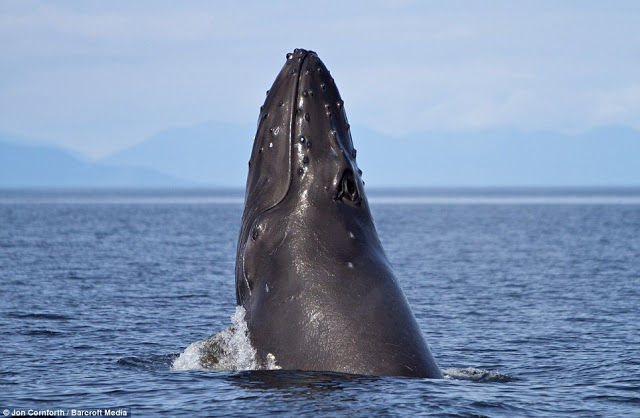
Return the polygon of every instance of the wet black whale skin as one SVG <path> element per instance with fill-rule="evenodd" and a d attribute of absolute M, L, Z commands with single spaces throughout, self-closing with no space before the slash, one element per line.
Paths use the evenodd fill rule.
<path fill-rule="evenodd" d="M 260 361 L 275 357 L 276 365 L 284 369 L 330 371 L 359 374 L 408 376 L 438 378 L 442 375 L 418 325 L 380 243 L 365 194 L 343 102 L 334 81 L 326 67 L 314 52 L 298 49 L 287 55 L 285 64 L 273 84 L 260 111 L 258 127 L 249 164 L 244 210 L 237 249 L 236 270 L 237 303 L 245 308 L 249 335 Z"/>

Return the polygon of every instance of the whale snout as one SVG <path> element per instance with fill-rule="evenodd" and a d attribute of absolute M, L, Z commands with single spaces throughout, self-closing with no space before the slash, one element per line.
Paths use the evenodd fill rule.
<path fill-rule="evenodd" d="M 247 186 L 247 202 L 256 202 L 260 207 L 254 208 L 258 214 L 281 203 L 290 192 L 315 188 L 326 191 L 325 195 L 335 200 L 346 198 L 359 204 L 363 198 L 363 183 L 361 179 L 361 172 L 356 163 L 356 151 L 353 144 L 343 101 L 333 78 L 324 64 L 312 50 L 297 49 L 286 55 L 286 62 L 267 94 L 266 100 L 260 111 L 257 131 L 249 167 Z"/>

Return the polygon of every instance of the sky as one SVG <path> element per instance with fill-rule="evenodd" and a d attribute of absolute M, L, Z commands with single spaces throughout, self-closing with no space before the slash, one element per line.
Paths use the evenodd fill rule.
<path fill-rule="evenodd" d="M 407 1 L 280 1 L 64 1 L 1 0 L 0 9 L 0 131 L 46 140 L 96 159 L 135 144 L 164 129 L 214 120 L 242 124 L 255 122 L 266 92 L 285 61 L 285 54 L 297 47 L 315 50 L 336 78 L 351 123 L 386 134 L 399 135 L 428 131 L 473 131 L 501 128 L 579 133 L 601 125 L 623 125 L 640 129 L 640 1 Z"/>

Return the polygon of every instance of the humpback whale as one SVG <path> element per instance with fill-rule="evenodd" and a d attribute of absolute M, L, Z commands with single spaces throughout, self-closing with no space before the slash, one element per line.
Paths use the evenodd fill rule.
<path fill-rule="evenodd" d="M 327 371 L 357 374 L 441 378 L 442 374 L 426 342 L 382 247 L 370 212 L 342 99 L 331 75 L 316 53 L 302 49 L 287 54 L 285 64 L 273 84 L 260 111 L 257 130 L 249 163 L 244 209 L 237 247 L 236 268 L 236 302 L 244 308 L 249 337 L 260 363 L 275 362 L 281 369 Z"/>

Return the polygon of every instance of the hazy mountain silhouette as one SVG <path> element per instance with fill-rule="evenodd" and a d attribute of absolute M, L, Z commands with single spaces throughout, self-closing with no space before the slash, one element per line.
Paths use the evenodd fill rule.
<path fill-rule="evenodd" d="M 0 134 L 0 187 L 128 187 L 132 186 L 143 187 L 176 187 L 194 185 L 192 183 L 174 178 L 168 175 L 144 168 L 132 167 L 112 167 L 76 157 L 70 152 L 63 149 L 47 145 L 41 145 L 40 141 L 30 140 L 23 140 L 19 137 L 6 134 Z"/>
<path fill-rule="evenodd" d="M 110 165 L 143 167 L 163 172 L 176 177 L 187 179 L 200 184 L 230 186 L 244 186 L 247 174 L 247 164 L 250 156 L 255 128 L 253 125 L 238 125 L 214 122 L 206 122 L 191 126 L 167 129 L 140 143 L 106 157 L 100 161 Z"/>
<path fill-rule="evenodd" d="M 577 135 L 567 135 L 549 131 L 523 132 L 507 129 L 455 133 L 445 132 L 430 132 L 394 137 L 357 127 L 353 127 L 353 139 L 358 152 L 358 161 L 368 187 L 405 186 L 605 186 L 640 186 L 640 132 L 622 126 L 605 126 Z M 139 143 L 96 162 L 80 159 L 61 149 L 37 144 L 25 145 L 20 142 L 0 143 L 0 186 L 135 186 L 211 186 L 244 187 L 255 126 L 207 122 L 191 126 L 165 130 Z"/>
<path fill-rule="evenodd" d="M 358 161 L 368 185 L 384 186 L 589 186 L 640 185 L 640 132 L 622 126 L 605 126 L 578 135 L 566 135 L 550 131 L 539 131 L 524 133 L 516 130 L 502 129 L 463 133 L 431 132 L 391 138 L 365 129 L 353 128 L 354 143 L 358 151 Z"/>
<path fill-rule="evenodd" d="M 566 135 L 550 131 L 521 132 L 516 130 L 504 129 L 457 133 L 443 132 L 429 132 L 396 137 L 387 136 L 364 128 L 353 128 L 353 139 L 358 152 L 358 161 L 368 185 L 377 186 L 585 186 L 640 185 L 640 132 L 627 127 L 609 126 L 595 129 L 579 135 Z M 187 127 L 166 130 L 133 147 L 123 150 L 102 160 L 111 164 L 145 167 L 200 183 L 242 187 L 245 183 L 254 130 L 253 126 L 209 122 Z"/>

